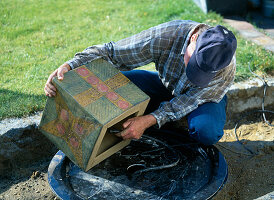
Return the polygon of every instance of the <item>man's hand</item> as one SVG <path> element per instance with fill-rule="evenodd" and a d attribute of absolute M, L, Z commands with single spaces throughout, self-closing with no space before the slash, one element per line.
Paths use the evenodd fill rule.
<path fill-rule="evenodd" d="M 139 139 L 143 134 L 146 129 L 156 124 L 156 118 L 152 115 L 148 115 L 136 117 L 129 119 L 125 122 L 124 121 L 123 128 L 126 130 L 124 130 L 119 134 L 116 135 L 119 136 L 123 138 L 124 139 Z"/>
<path fill-rule="evenodd" d="M 67 63 L 65 63 L 62 65 L 51 74 L 48 79 L 45 85 L 44 91 L 45 91 L 46 96 L 52 97 L 56 95 L 56 89 L 52 83 L 53 78 L 57 76 L 59 80 L 63 80 L 64 76 L 64 72 L 65 73 L 72 69 L 71 68 Z"/>

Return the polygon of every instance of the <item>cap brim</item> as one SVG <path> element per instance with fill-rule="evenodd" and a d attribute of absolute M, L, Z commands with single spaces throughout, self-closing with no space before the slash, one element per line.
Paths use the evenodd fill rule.
<path fill-rule="evenodd" d="M 194 52 L 190 59 L 186 68 L 186 73 L 187 77 L 193 84 L 198 86 L 201 87 L 206 87 L 215 75 L 215 73 L 208 73 L 201 70 L 196 60 L 196 56 L 195 51 Z"/>

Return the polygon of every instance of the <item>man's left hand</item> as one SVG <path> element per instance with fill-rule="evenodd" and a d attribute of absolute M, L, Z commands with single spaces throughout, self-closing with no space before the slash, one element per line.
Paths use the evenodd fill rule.
<path fill-rule="evenodd" d="M 146 129 L 156 124 L 156 119 L 153 115 L 149 114 L 149 115 L 140 116 L 129 119 L 125 122 L 124 121 L 123 126 L 124 130 L 120 133 L 115 135 L 122 137 L 124 139 L 140 139 Z"/>

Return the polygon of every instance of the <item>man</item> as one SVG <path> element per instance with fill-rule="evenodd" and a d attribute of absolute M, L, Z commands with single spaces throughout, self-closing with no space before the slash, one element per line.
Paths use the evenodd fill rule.
<path fill-rule="evenodd" d="M 236 68 L 235 53 L 237 45 L 236 39 L 232 32 L 221 26 L 212 27 L 188 20 L 175 20 L 151 28 L 131 37 L 118 41 L 89 47 L 82 52 L 76 54 L 74 58 L 62 65 L 50 75 L 45 86 L 45 94 L 50 97 L 55 96 L 56 92 L 56 88 L 52 85 L 52 79 L 55 75 L 62 81 L 65 72 L 80 66 L 99 58 L 103 58 L 124 72 L 122 73 L 126 76 L 152 98 L 150 102 L 144 116 L 135 117 L 128 120 L 123 124 L 124 130 L 120 136 L 124 139 L 132 138 L 139 139 L 146 129 L 154 125 L 160 127 L 168 122 L 178 120 L 185 116 L 187 117 L 189 132 L 190 137 L 206 145 L 210 145 L 216 143 L 222 136 L 226 116 L 225 112 L 226 102 L 226 98 L 225 94 L 233 82 Z M 154 61 L 157 72 L 151 72 L 143 70 L 131 70 Z"/>

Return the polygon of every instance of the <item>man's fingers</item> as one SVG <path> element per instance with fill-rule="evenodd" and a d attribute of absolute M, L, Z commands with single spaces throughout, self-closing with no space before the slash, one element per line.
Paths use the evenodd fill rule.
<path fill-rule="evenodd" d="M 129 129 L 124 129 L 124 130 L 120 132 L 120 135 L 123 137 L 129 134 Z"/>
<path fill-rule="evenodd" d="M 129 127 L 122 131 L 121 131 L 119 135 L 124 139 L 138 139 L 142 136 L 138 135 L 138 134 L 133 128 L 129 126 Z"/>
<path fill-rule="evenodd" d="M 128 129 L 126 129 L 122 131 L 121 132 L 116 134 L 116 136 L 121 137 L 124 139 L 130 139 L 131 137 L 129 133 L 128 134 Z"/>
<path fill-rule="evenodd" d="M 62 69 L 58 69 L 57 74 L 57 76 L 59 80 L 63 80 L 64 76 L 64 70 Z"/>
<path fill-rule="evenodd" d="M 47 96 L 51 97 L 56 95 L 56 89 L 54 85 L 52 83 L 53 78 L 57 76 L 57 77 L 59 80 L 63 80 L 64 78 L 64 73 L 68 72 L 72 68 L 67 64 L 66 63 L 62 65 L 51 74 L 50 75 L 45 85 L 44 91 L 45 91 L 46 96 Z"/>
<path fill-rule="evenodd" d="M 57 76 L 58 69 L 57 69 L 51 74 L 50 75 L 47 81 L 48 82 L 52 82 L 53 77 Z"/>
<path fill-rule="evenodd" d="M 156 124 L 156 118 L 152 115 L 146 115 L 144 116 L 134 117 L 130 119 L 123 123 L 123 126 L 124 130 L 118 135 L 120 136 L 124 139 L 140 139 L 146 129 L 151 126 L 155 124 Z"/>
<path fill-rule="evenodd" d="M 59 80 L 63 80 L 64 78 L 64 74 L 70 70 L 68 69 L 71 69 L 69 65 L 65 63 L 66 64 L 61 65 L 58 69 L 57 72 L 57 76 Z"/>
<path fill-rule="evenodd" d="M 124 135 L 125 130 L 124 130 L 120 132 L 115 134 L 117 137 L 122 137 L 122 133 Z"/>
<path fill-rule="evenodd" d="M 51 90 L 56 91 L 56 89 L 54 85 L 49 82 L 47 82 L 45 86 L 45 88 L 49 88 Z"/>
<path fill-rule="evenodd" d="M 125 130 L 132 122 L 132 119 L 128 119 L 127 121 L 122 124 L 124 125 L 122 125 Z"/>
<path fill-rule="evenodd" d="M 44 90 L 46 94 L 46 96 L 47 96 L 51 97 L 56 95 L 56 91 L 53 90 L 48 87 L 45 87 Z"/>
<path fill-rule="evenodd" d="M 51 80 L 53 76 L 54 78 L 53 73 L 49 78 L 45 85 L 44 89 L 46 96 L 47 96 L 51 97 L 56 95 L 56 89 L 52 83 Z"/>
<path fill-rule="evenodd" d="M 137 139 L 133 137 L 129 134 L 126 135 L 122 136 L 122 137 L 124 140 L 129 139 Z"/>
<path fill-rule="evenodd" d="M 127 121 L 122 124 L 122 125 L 124 129 L 124 130 L 119 133 L 120 137 L 122 137 L 124 139 L 129 139 L 130 137 L 130 129 L 129 129 L 132 122 L 132 121 L 133 120 L 129 119 Z"/>

